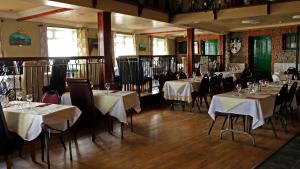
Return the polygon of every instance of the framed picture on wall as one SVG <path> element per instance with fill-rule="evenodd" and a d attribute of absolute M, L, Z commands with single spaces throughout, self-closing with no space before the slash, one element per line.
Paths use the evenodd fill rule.
<path fill-rule="evenodd" d="M 139 51 L 146 51 L 147 47 L 146 44 L 142 43 L 140 43 L 139 46 Z"/>

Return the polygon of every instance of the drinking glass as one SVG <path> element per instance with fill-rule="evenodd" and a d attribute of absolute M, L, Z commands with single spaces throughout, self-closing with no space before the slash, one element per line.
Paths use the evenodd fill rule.
<path fill-rule="evenodd" d="M 180 73 L 176 74 L 177 80 L 179 80 L 180 76 L 179 74 Z"/>
<path fill-rule="evenodd" d="M 16 94 L 16 99 L 17 101 L 21 101 L 22 99 L 22 95 L 23 95 L 22 91 L 17 91 Z"/>
<path fill-rule="evenodd" d="M 105 83 L 105 87 L 107 91 L 107 95 L 109 93 L 110 85 L 110 83 Z"/>
<path fill-rule="evenodd" d="M 194 71 L 192 75 L 194 81 L 196 77 L 196 73 Z"/>
<path fill-rule="evenodd" d="M 250 86 L 252 83 L 251 82 L 247 82 L 247 87 L 250 88 Z"/>
<path fill-rule="evenodd" d="M 267 79 L 265 82 L 265 86 L 268 87 L 270 83 L 269 82 Z"/>
<path fill-rule="evenodd" d="M 92 89 L 93 89 L 94 86 L 92 81 L 90 81 L 91 90 Z"/>
<path fill-rule="evenodd" d="M 298 75 L 294 75 L 294 80 L 298 80 Z"/>
<path fill-rule="evenodd" d="M 236 88 L 238 92 L 239 96 L 240 94 L 241 88 L 242 90 L 241 84 L 237 83 L 239 84 L 236 84 Z"/>
<path fill-rule="evenodd" d="M 31 103 L 33 101 L 33 97 L 32 94 L 27 94 L 26 97 L 26 99 L 29 104 L 30 110 L 32 108 Z"/>

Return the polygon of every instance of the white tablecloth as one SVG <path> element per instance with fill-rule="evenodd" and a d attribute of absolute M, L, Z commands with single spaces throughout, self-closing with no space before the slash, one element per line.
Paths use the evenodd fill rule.
<path fill-rule="evenodd" d="M 112 116 L 117 118 L 120 122 L 127 123 L 127 119 L 126 110 L 128 110 L 132 108 L 137 112 L 141 112 L 140 102 L 139 98 L 136 92 L 126 91 L 109 91 L 109 93 L 106 92 L 108 91 L 102 90 L 93 90 L 94 103 L 97 108 L 104 114 L 108 113 Z M 71 105 L 70 93 L 67 92 L 62 95 L 61 99 L 61 103 L 67 105 Z"/>
<path fill-rule="evenodd" d="M 193 79 L 183 79 L 171 81 L 166 81 L 163 87 L 164 94 L 164 98 L 167 100 L 173 100 L 184 101 L 190 103 L 192 102 L 192 98 L 191 93 L 198 90 L 201 82 L 201 79 L 196 78 L 195 80 Z"/>
<path fill-rule="evenodd" d="M 67 129 L 67 120 L 69 120 L 71 127 L 75 123 L 81 114 L 81 111 L 77 107 L 68 105 L 49 104 L 32 102 L 31 106 L 26 102 L 20 102 L 14 101 L 9 103 L 7 107 L 3 109 L 5 117 L 9 130 L 16 132 L 19 136 L 25 140 L 29 141 L 33 140 L 38 137 L 42 130 L 41 124 L 44 123 L 56 129 L 62 130 L 62 131 Z"/>
<path fill-rule="evenodd" d="M 245 92 L 241 95 L 237 95 L 237 93 L 231 92 L 226 93 L 217 95 L 214 96 L 210 105 L 208 113 L 211 117 L 211 118 L 215 120 L 215 113 L 217 112 L 228 113 L 251 116 L 253 119 L 252 124 L 252 128 L 254 129 L 264 124 L 264 119 L 272 116 L 275 103 L 276 96 L 277 95 L 273 93 L 271 94 L 263 93 L 254 95 L 245 93 L 248 91 L 243 91 Z"/>
<path fill-rule="evenodd" d="M 242 72 L 231 72 L 227 71 L 229 72 L 225 71 L 224 72 L 214 72 L 214 74 L 219 75 L 221 73 L 223 74 L 223 78 L 232 77 L 233 77 L 234 82 L 235 81 L 240 77 L 241 73 Z"/>

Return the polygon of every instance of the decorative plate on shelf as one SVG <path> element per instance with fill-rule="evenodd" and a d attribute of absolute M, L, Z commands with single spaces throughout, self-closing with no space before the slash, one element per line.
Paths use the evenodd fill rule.
<path fill-rule="evenodd" d="M 235 39 L 230 42 L 230 47 L 231 53 L 235 54 L 239 52 L 241 48 L 241 41 L 239 39 Z"/>

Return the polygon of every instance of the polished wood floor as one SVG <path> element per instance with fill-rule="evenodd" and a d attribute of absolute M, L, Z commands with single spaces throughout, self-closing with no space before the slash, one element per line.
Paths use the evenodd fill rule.
<path fill-rule="evenodd" d="M 224 139 L 220 141 L 219 134 L 220 127 L 223 121 L 219 119 L 210 136 L 207 133 L 211 120 L 207 114 L 207 110 L 202 110 L 201 114 L 195 110 L 193 112 L 181 111 L 179 107 L 174 111 L 170 111 L 169 107 L 165 106 L 145 110 L 141 113 L 134 116 L 134 129 L 133 133 L 128 126 L 124 132 L 124 138 L 122 141 L 119 136 L 119 126 L 116 126 L 113 136 L 104 131 L 100 132 L 96 139 L 96 143 L 92 143 L 90 135 L 84 135 L 79 138 L 77 145 L 73 144 L 73 162 L 69 160 L 68 150 L 66 153 L 58 142 L 51 145 L 51 167 L 59 169 L 65 168 L 68 169 L 142 169 L 218 169 L 250 169 L 264 159 L 299 131 L 300 127 L 298 122 L 293 128 L 290 124 L 288 133 L 283 132 L 279 122 L 275 125 L 278 130 L 278 138 L 274 138 L 272 131 L 269 126 L 254 130 L 253 133 L 256 139 L 257 147 L 252 146 L 251 141 L 247 136 L 236 134 L 235 141 L 232 141 L 230 135 L 225 135 Z M 27 168 L 34 169 L 47 168 L 46 164 L 41 162 L 38 147 L 37 148 L 37 163 L 32 163 L 29 153 L 25 152 L 22 158 L 16 156 L 13 160 L 14 169 L 22 169 Z M 0 168 L 5 168 L 5 164 L 1 161 Z M 236 127 L 242 128 L 241 124 L 237 124 Z"/>

